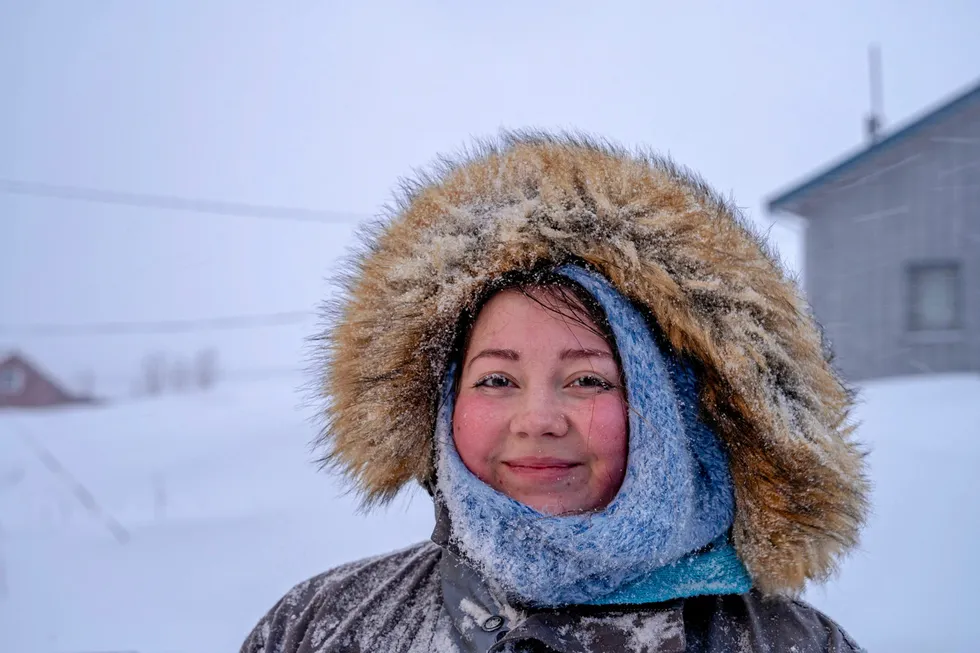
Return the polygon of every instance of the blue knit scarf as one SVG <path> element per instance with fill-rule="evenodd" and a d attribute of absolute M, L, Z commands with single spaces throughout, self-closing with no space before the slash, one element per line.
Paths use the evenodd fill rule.
<path fill-rule="evenodd" d="M 438 492 L 447 509 L 451 525 L 451 540 L 489 583 L 513 599 L 528 606 L 550 607 L 577 604 L 646 603 L 702 594 L 743 593 L 752 584 L 727 537 L 734 515 L 734 496 L 727 458 L 715 434 L 699 420 L 695 376 L 691 370 L 660 350 L 640 312 L 603 277 L 578 266 L 563 266 L 559 272 L 584 287 L 603 308 L 609 320 L 622 363 L 630 409 L 628 462 L 624 480 L 616 498 L 602 511 L 583 515 L 553 516 L 543 514 L 491 488 L 471 473 L 460 459 L 452 437 L 454 367 L 447 372 L 436 426 Z"/>

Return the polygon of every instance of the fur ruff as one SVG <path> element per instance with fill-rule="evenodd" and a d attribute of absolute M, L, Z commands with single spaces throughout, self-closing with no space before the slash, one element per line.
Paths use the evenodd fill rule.
<path fill-rule="evenodd" d="M 711 190 L 699 177 L 652 153 L 630 151 L 585 137 L 539 133 L 507 133 L 455 161 L 443 160 L 434 172 L 404 183 L 401 197 L 382 219 L 362 233 L 362 245 L 338 280 L 343 290 L 324 307 L 325 328 L 315 340 L 323 423 L 318 442 L 322 463 L 346 475 L 368 505 L 388 501 L 409 481 L 432 482 L 437 404 L 459 315 L 471 308 L 484 284 L 511 270 L 571 262 L 588 263 L 643 309 L 676 353 L 693 366 L 704 383 L 700 395 L 702 418 L 720 437 L 728 452 L 737 501 L 732 540 L 756 587 L 767 593 L 799 592 L 808 580 L 824 580 L 856 542 L 867 515 L 869 487 L 864 452 L 854 438 L 850 412 L 855 398 L 832 365 L 830 351 L 796 283 L 734 205 Z"/>

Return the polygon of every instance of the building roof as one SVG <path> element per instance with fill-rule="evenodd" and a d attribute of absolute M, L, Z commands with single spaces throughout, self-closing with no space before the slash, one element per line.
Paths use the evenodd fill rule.
<path fill-rule="evenodd" d="M 791 187 L 770 198 L 767 202 L 769 212 L 789 210 L 808 193 L 839 177 L 874 155 L 878 154 L 904 141 L 925 129 L 944 120 L 969 105 L 980 100 L 980 82 L 914 118 L 887 136 L 882 138 L 847 155 Z"/>
<path fill-rule="evenodd" d="M 37 360 L 33 359 L 22 352 L 17 350 L 12 350 L 4 353 L 0 353 L 0 367 L 5 367 L 12 364 L 27 367 L 41 377 L 48 383 L 68 395 L 72 395 L 62 384 L 60 380 L 47 369 L 38 364 Z"/>
<path fill-rule="evenodd" d="M 10 363 L 19 363 L 34 367 L 26 358 L 25 356 L 18 351 L 8 351 L 10 352 L 0 353 L 0 366 L 4 366 Z"/>

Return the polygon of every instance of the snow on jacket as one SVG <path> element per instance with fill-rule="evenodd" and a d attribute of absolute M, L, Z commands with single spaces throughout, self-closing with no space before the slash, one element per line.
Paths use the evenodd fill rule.
<path fill-rule="evenodd" d="M 831 353 L 796 284 L 737 210 L 696 176 L 659 157 L 577 137 L 506 133 L 501 139 L 408 185 L 388 216 L 365 233 L 363 249 L 350 260 L 341 296 L 326 309 L 330 324 L 322 337 L 323 463 L 348 477 L 367 505 L 388 501 L 411 480 L 434 487 L 437 407 L 459 316 L 470 309 L 488 282 L 507 272 L 546 264 L 580 263 L 600 272 L 624 297 L 645 308 L 674 353 L 698 364 L 700 415 L 713 428 L 727 452 L 736 503 L 730 538 L 754 588 L 746 593 L 627 606 L 577 606 L 524 612 L 501 603 L 443 535 L 447 518 L 441 507 L 433 542 L 382 557 L 346 565 L 296 587 L 265 616 L 243 646 L 243 652 L 470 650 L 604 650 L 687 651 L 768 650 L 845 651 L 857 649 L 835 623 L 794 598 L 809 581 L 824 581 L 856 541 L 866 515 L 868 486 L 864 457 L 853 437 L 849 414 L 854 399 L 832 366 Z"/>
<path fill-rule="evenodd" d="M 450 549 L 442 525 L 438 522 L 433 541 L 381 556 L 346 564 L 295 586 L 261 619 L 242 647 L 242 653 L 315 653 L 341 651 L 349 653 L 414 653 L 451 652 L 470 653 L 545 652 L 570 653 L 757 653 L 849 653 L 863 650 L 832 620 L 804 603 L 782 596 L 768 597 L 756 590 L 739 595 L 697 597 L 639 606 L 578 606 L 569 608 L 522 611 L 499 601 L 475 572 Z"/>

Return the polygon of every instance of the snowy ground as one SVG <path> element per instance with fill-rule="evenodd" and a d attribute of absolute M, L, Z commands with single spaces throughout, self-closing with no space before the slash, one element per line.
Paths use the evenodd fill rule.
<path fill-rule="evenodd" d="M 431 504 L 421 491 L 370 517 L 357 514 L 354 499 L 325 474 L 315 472 L 307 446 L 314 429 L 294 387 L 282 380 L 222 387 L 210 395 L 191 395 L 97 409 L 0 414 L 0 627 L 5 653 L 83 653 L 91 651 L 138 651 L 142 653 L 206 653 L 235 650 L 258 617 L 292 584 L 343 561 L 389 550 L 429 537 L 432 524 Z M 980 377 L 948 377 L 874 383 L 864 390 L 861 436 L 874 447 L 875 514 L 860 551 L 849 559 L 835 583 L 809 593 L 808 598 L 836 619 L 871 651 L 976 651 L 973 621 L 980 574 L 970 555 L 980 535 Z M 121 541 L 74 496 L 66 479 L 46 467 L 37 445 L 46 449 L 92 494 L 101 509 L 126 530 Z"/>
<path fill-rule="evenodd" d="M 6 568 L 6 596 L 0 596 L 0 649 L 5 653 L 79 653 L 91 651 L 138 651 L 142 653 L 210 653 L 236 650 L 259 616 L 293 584 L 341 562 L 382 552 L 429 537 L 433 520 L 430 502 L 424 492 L 370 517 L 356 514 L 356 501 L 326 475 L 315 471 L 307 445 L 314 430 L 294 388 L 281 381 L 221 387 L 212 396 L 192 395 L 102 409 L 76 410 L 48 415 L 0 413 L 0 552 Z M 130 538 L 120 545 L 109 529 L 85 510 L 60 478 L 48 470 L 23 439 L 25 432 L 46 447 L 91 492 L 102 508 L 125 528 Z"/>
<path fill-rule="evenodd" d="M 969 652 L 979 651 L 975 621 L 980 604 L 980 569 L 975 556 L 980 535 L 980 377 L 952 375 L 925 380 L 895 380 L 868 384 L 857 416 L 863 423 L 859 434 L 874 448 L 870 458 L 874 485 L 874 512 L 860 550 L 845 563 L 837 580 L 826 587 L 809 591 L 807 599 L 834 617 L 868 650 L 899 653 L 918 651 Z"/>

